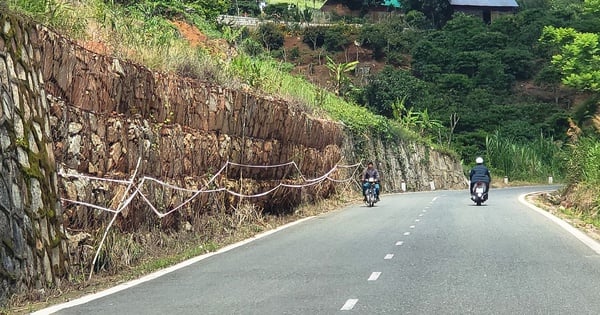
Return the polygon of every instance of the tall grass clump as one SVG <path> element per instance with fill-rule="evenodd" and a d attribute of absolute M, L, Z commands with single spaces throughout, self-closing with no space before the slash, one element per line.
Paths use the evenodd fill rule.
<path fill-rule="evenodd" d="M 577 140 L 577 143 L 571 146 L 569 157 L 567 164 L 567 183 L 572 184 L 583 183 L 588 185 L 595 186 L 600 185 L 600 142 L 596 139 L 588 137 L 584 137 Z"/>
<path fill-rule="evenodd" d="M 487 163 L 494 173 L 516 180 L 539 182 L 545 181 L 549 175 L 558 180 L 564 178 L 565 171 L 564 166 L 564 153 L 560 145 L 551 138 L 547 138 L 542 135 L 532 142 L 525 144 L 518 143 L 509 138 L 504 137 L 498 132 L 486 138 L 486 150 L 485 155 Z"/>
<path fill-rule="evenodd" d="M 598 138 L 586 136 L 575 140 L 569 151 L 569 158 L 567 164 L 567 186 L 565 195 L 565 199 L 581 216 L 585 220 L 597 225 L 600 218 L 600 142 Z"/>
<path fill-rule="evenodd" d="M 66 32 L 72 37 L 77 38 L 84 36 L 87 26 L 87 22 L 86 17 L 79 14 L 79 7 L 80 5 L 67 0 L 7 0 L 6 3 L 10 9 L 30 17 L 39 22 L 61 31 Z"/>

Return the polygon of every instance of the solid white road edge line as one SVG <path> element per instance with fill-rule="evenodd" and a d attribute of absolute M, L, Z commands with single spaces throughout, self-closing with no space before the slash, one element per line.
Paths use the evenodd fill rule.
<path fill-rule="evenodd" d="M 599 243 L 578 229 L 547 211 L 544 210 L 526 201 L 525 198 L 526 196 L 532 194 L 539 193 L 541 192 L 534 192 L 530 193 L 519 195 L 519 201 L 530 208 L 546 217 L 570 233 L 598 254 L 600 254 L 600 243 Z"/>
<path fill-rule="evenodd" d="M 339 309 L 343 311 L 346 310 L 352 310 L 355 305 L 358 301 L 358 299 L 348 299 L 341 309 Z"/>
<path fill-rule="evenodd" d="M 148 281 L 152 280 L 169 273 L 188 266 L 215 255 L 220 254 L 244 245 L 256 240 L 275 233 L 292 226 L 314 218 L 314 216 L 311 216 L 283 225 L 271 230 L 262 233 L 237 243 L 226 246 L 216 251 L 198 256 L 187 260 L 170 267 L 152 273 L 135 280 L 129 281 L 111 288 L 76 299 L 65 303 L 59 304 L 31 313 L 31 315 L 42 315 L 51 314 L 60 310 L 71 307 L 87 303 L 93 300 L 101 298 L 118 292 Z"/>

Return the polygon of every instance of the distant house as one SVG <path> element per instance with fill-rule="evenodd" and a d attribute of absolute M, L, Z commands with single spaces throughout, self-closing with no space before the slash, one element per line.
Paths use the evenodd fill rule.
<path fill-rule="evenodd" d="M 479 16 L 487 23 L 491 23 L 491 21 L 499 15 L 515 13 L 519 6 L 515 0 L 451 0 L 450 3 L 455 12 L 462 12 L 473 15 Z"/>

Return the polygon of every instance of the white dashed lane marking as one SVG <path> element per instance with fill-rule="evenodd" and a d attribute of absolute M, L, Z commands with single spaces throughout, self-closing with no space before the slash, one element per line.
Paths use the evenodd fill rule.
<path fill-rule="evenodd" d="M 339 309 L 343 311 L 348 310 L 352 310 L 354 306 L 355 306 L 358 301 L 358 299 L 348 299 L 341 309 Z"/>
<path fill-rule="evenodd" d="M 348 299 L 341 309 L 339 309 L 343 311 L 352 310 L 358 301 L 358 299 Z M 368 281 L 375 281 L 380 277 L 381 273 L 382 272 L 372 272 L 368 279 Z M 393 258 L 394 256 L 395 255 L 390 253 L 385 255 L 384 259 L 389 260 Z M 428 205 L 426 208 L 421 211 L 424 212 L 420 214 L 417 216 L 422 217 L 429 207 Z M 405 243 L 402 241 L 398 241 L 394 244 L 397 246 L 401 246 Z M 404 235 L 406 236 L 410 235 L 410 232 L 405 232 Z M 411 224 L 410 229 L 414 229 L 416 225 L 412 225 Z M 420 219 L 415 219 L 415 222 L 420 222 Z M 436 196 L 432 201 L 432 204 L 437 198 Z"/>
<path fill-rule="evenodd" d="M 381 272 L 373 272 L 368 279 L 368 281 L 376 281 L 379 277 L 381 274 Z"/>

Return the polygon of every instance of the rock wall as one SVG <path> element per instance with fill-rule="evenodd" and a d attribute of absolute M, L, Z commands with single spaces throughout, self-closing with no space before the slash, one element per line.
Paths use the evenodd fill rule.
<path fill-rule="evenodd" d="M 314 118 L 289 106 L 284 101 L 242 90 L 234 90 L 169 74 L 154 72 L 133 63 L 90 52 L 44 27 L 0 12 L 0 83 L 1 89 L 0 134 L 2 159 L 0 181 L 0 304 L 13 292 L 56 285 L 66 276 L 74 254 L 67 249 L 68 232 L 74 229 L 88 229 L 94 234 L 101 230 L 111 218 L 111 214 L 58 201 L 59 197 L 87 202 L 114 209 L 123 193 L 122 185 L 56 175 L 57 171 L 105 178 L 128 179 L 141 159 L 138 175 L 153 177 L 177 186 L 193 190 L 204 187 L 211 176 L 227 162 L 257 165 L 272 165 L 295 161 L 304 177 L 321 176 L 339 162 L 349 164 L 374 158 L 384 176 L 383 188 L 386 192 L 400 191 L 403 181 L 409 190 L 429 189 L 429 182 L 434 181 L 438 189 L 463 188 L 465 183 L 460 162 L 417 144 L 364 139 L 357 149 L 354 138 L 337 122 Z M 202 195 L 169 218 L 158 219 L 138 197 L 119 217 L 115 226 L 123 231 L 135 231 L 140 228 L 166 228 L 176 231 L 184 224 L 193 226 L 195 218 L 218 206 L 230 212 L 239 197 Z M 212 185 L 229 188 L 248 194 L 265 191 L 282 182 L 296 183 L 301 181 L 296 170 L 289 167 L 266 169 L 245 169 L 229 167 Z M 337 186 L 330 181 L 320 185 L 301 189 L 280 189 L 270 196 L 252 200 L 268 211 L 285 215 L 300 203 L 326 197 L 335 192 Z M 167 211 L 189 198 L 190 192 L 147 186 L 143 192 L 160 210 Z M 336 173 L 340 178 L 349 174 Z"/>
<path fill-rule="evenodd" d="M 430 190 L 432 182 L 434 189 L 463 189 L 468 187 L 468 183 L 459 160 L 449 155 L 439 152 L 428 146 L 413 142 L 408 142 L 403 140 L 387 141 L 363 135 L 359 137 L 347 137 L 343 146 L 344 155 L 350 160 L 367 162 L 371 160 L 381 173 L 381 186 L 382 192 L 401 192 L 403 188 L 407 191 L 415 191 Z"/>
<path fill-rule="evenodd" d="M 0 306 L 13 292 L 59 285 L 62 278 L 66 276 L 69 264 L 61 218 L 62 214 L 58 199 L 56 166 L 53 153 L 48 111 L 39 59 L 39 52 L 35 50 L 33 43 L 37 37 L 35 28 L 23 27 L 19 21 L 11 18 L 0 12 L 0 171 Z"/>

